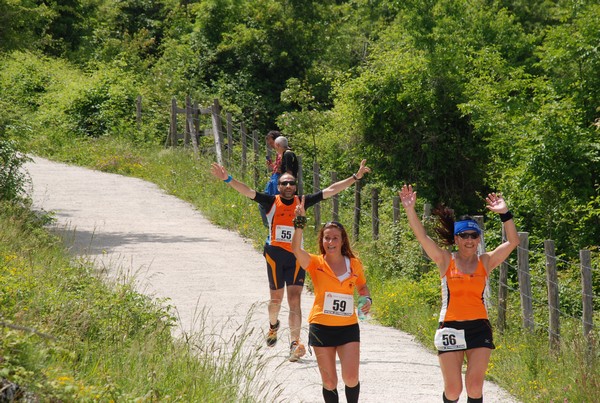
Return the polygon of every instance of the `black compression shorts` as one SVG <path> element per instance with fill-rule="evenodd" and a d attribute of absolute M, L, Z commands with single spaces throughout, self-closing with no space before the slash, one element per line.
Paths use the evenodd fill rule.
<path fill-rule="evenodd" d="M 303 286 L 305 278 L 305 270 L 300 267 L 293 253 L 279 247 L 265 244 L 263 254 L 267 264 L 267 270 L 270 289 L 275 290 L 283 288 L 286 285 L 296 285 Z"/>

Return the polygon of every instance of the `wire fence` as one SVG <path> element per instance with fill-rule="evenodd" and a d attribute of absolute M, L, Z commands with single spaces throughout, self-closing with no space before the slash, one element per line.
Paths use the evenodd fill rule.
<path fill-rule="evenodd" d="M 591 343 L 597 327 L 593 322 L 593 305 L 599 306 L 600 295 L 594 294 L 592 280 L 598 276 L 598 267 L 592 267 L 591 250 L 581 250 L 579 262 L 568 261 L 555 256 L 553 240 L 548 240 L 533 246 L 529 245 L 528 233 L 520 232 L 521 243 L 516 252 L 516 264 L 506 260 L 490 278 L 492 308 L 497 312 L 497 327 L 502 333 L 506 326 L 507 303 L 519 299 L 522 327 L 528 332 L 547 330 L 550 347 L 556 350 L 560 345 L 560 323 L 564 321 L 579 322 L 584 336 Z M 200 107 L 188 98 L 183 108 L 178 107 L 176 101 L 172 101 L 170 130 L 165 146 L 193 147 L 195 154 L 202 152 L 214 152 L 218 163 L 238 169 L 245 181 L 252 176 L 254 188 L 260 190 L 265 184 L 270 174 L 263 157 L 273 153 L 266 142 L 264 134 L 259 134 L 257 130 L 248 130 L 243 121 L 236 121 L 231 113 L 223 112 L 217 99 L 209 107 Z M 372 224 L 365 231 L 373 241 L 379 241 L 381 228 L 388 229 L 397 224 L 401 217 L 400 201 L 397 195 L 384 194 L 376 185 L 365 185 L 360 181 L 355 184 L 353 196 L 345 192 L 333 197 L 328 212 L 333 220 L 338 221 L 341 215 L 352 220 L 352 235 L 355 242 L 360 241 L 363 223 Z M 340 176 L 337 172 L 323 173 L 318 163 L 304 164 L 301 156 L 297 156 L 300 166 L 298 181 L 298 193 L 316 192 L 339 180 Z M 577 285 L 558 280 L 559 273 L 566 270 L 581 273 L 581 283 Z M 322 219 L 321 208 L 318 204 L 313 207 L 312 214 L 316 231 L 326 219 Z M 184 115 L 184 129 L 182 133 L 178 133 L 178 114 Z M 423 219 L 428 220 L 431 214 L 431 206 L 426 204 L 424 208 Z M 209 127 L 201 128 L 202 115 L 208 115 L 204 122 Z M 204 135 L 210 141 L 200 141 Z M 207 149 L 201 150 L 201 144 L 205 144 Z M 386 237 L 392 236 L 390 231 L 386 231 Z M 483 217 L 479 218 L 483 228 Z M 483 250 L 485 245 L 482 238 Z"/>

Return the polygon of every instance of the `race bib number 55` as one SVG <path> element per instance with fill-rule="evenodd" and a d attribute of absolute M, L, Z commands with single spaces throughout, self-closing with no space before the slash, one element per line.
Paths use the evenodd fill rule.
<path fill-rule="evenodd" d="M 326 314 L 345 317 L 350 316 L 354 313 L 354 304 L 353 295 L 329 292 L 325 292 L 323 311 Z"/>
<path fill-rule="evenodd" d="M 291 243 L 292 236 L 295 229 L 291 226 L 276 225 L 275 238 L 275 240 L 279 242 L 284 242 Z"/>

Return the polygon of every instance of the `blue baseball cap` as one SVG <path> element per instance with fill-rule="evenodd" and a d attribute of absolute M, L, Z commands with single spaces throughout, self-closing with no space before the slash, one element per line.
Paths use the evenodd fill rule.
<path fill-rule="evenodd" d="M 479 234 L 483 233 L 475 220 L 461 220 L 463 221 L 458 221 L 454 223 L 454 235 L 467 231 L 475 231 Z"/>

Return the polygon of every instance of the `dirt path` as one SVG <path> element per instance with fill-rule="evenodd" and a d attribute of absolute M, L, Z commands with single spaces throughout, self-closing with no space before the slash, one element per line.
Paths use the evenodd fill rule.
<path fill-rule="evenodd" d="M 269 296 L 263 257 L 249 242 L 235 233 L 214 226 L 189 204 L 165 193 L 152 184 L 141 180 L 84 169 L 37 158 L 25 167 L 32 177 L 34 208 L 55 212 L 57 229 L 65 234 L 75 254 L 87 254 L 112 275 L 135 273 L 140 291 L 161 298 L 168 298 L 179 313 L 182 331 L 196 331 L 200 323 L 217 333 L 217 339 L 228 340 L 246 322 L 253 331 L 246 344 L 268 357 L 265 378 L 281 385 L 275 398 L 266 400 L 282 402 L 322 402 L 320 380 L 314 356 L 308 355 L 297 364 L 286 361 L 288 349 L 288 331 L 284 328 L 278 344 L 270 350 L 262 345 L 267 321 L 266 303 Z M 361 402 L 441 402 L 442 382 L 437 357 L 414 342 L 412 336 L 397 330 L 364 322 L 361 326 Z M 507 393 L 492 383 L 486 382 L 484 392 L 485 402 L 516 402 Z M 312 294 L 303 294 L 303 340 L 308 339 L 306 318 L 313 300 Z M 283 305 L 281 318 L 283 325 L 287 324 L 287 304 Z M 343 402 L 343 382 L 338 387 Z M 461 401 L 467 401 L 464 392 Z"/>

